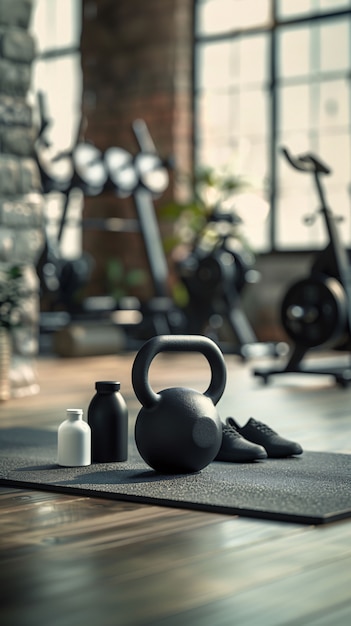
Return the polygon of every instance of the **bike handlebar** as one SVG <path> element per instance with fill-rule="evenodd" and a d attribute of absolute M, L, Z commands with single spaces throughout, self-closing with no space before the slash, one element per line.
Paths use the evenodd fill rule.
<path fill-rule="evenodd" d="M 303 172 L 313 173 L 317 173 L 330 174 L 331 172 L 330 168 L 324 164 L 315 156 L 311 153 L 308 153 L 294 157 L 291 154 L 287 149 L 283 146 L 282 151 L 291 166 L 296 169 Z"/>

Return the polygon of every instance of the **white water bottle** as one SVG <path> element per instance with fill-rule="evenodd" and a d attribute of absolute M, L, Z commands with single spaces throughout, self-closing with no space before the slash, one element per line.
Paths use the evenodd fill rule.
<path fill-rule="evenodd" d="M 91 461 L 91 430 L 89 425 L 83 419 L 83 409 L 67 409 L 67 419 L 58 427 L 58 437 L 57 446 L 58 450 L 57 461 L 58 465 L 69 467 L 84 466 L 90 465 Z"/>

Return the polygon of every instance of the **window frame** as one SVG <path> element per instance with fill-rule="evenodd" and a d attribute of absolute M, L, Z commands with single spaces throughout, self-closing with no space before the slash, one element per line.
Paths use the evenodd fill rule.
<path fill-rule="evenodd" d="M 193 115 L 194 123 L 193 142 L 193 166 L 195 171 L 197 164 L 197 149 L 200 134 L 197 116 L 196 100 L 198 95 L 201 91 L 198 87 L 198 69 L 196 65 L 196 49 L 198 45 L 204 45 L 218 42 L 231 41 L 236 38 L 256 34 L 268 34 L 269 39 L 268 46 L 269 51 L 268 70 L 269 74 L 267 96 L 269 101 L 268 108 L 269 112 L 267 123 L 269 141 L 268 150 L 268 169 L 269 183 L 268 202 L 270 206 L 268 221 L 268 246 L 262 253 L 293 253 L 298 252 L 307 253 L 319 251 L 319 246 L 305 247 L 298 250 L 294 247 L 281 246 L 277 240 L 277 200 L 278 172 L 278 160 L 282 158 L 279 153 L 278 132 L 279 101 L 278 101 L 280 80 L 278 75 L 277 62 L 278 36 L 282 29 L 307 24 L 326 23 L 338 18 L 346 17 L 351 19 L 351 7 L 332 10 L 315 11 L 310 14 L 283 18 L 279 17 L 278 0 L 271 0 L 271 16 L 269 25 L 261 25 L 244 28 L 231 29 L 221 33 L 205 34 L 199 33 L 197 28 L 198 10 L 203 0 L 194 0 L 194 45 L 193 78 Z M 348 75 L 350 95 L 351 93 L 351 63 Z M 349 136 L 351 140 L 351 127 Z"/>

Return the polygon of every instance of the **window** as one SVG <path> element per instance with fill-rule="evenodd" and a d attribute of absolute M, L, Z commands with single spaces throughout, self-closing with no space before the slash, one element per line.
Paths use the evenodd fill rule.
<path fill-rule="evenodd" d="M 34 110 L 37 106 L 37 93 L 44 93 L 46 113 L 51 121 L 47 134 L 50 145 L 50 151 L 53 156 L 63 151 L 68 150 L 74 145 L 80 124 L 82 84 L 80 58 L 81 0 L 34 0 L 30 30 L 36 42 L 37 54 L 33 67 L 31 90 Z M 62 252 L 65 257 L 79 256 L 81 249 L 81 230 L 78 226 L 65 228 L 62 244 Z M 62 211 L 62 197 L 58 194 L 51 194 L 47 197 L 46 206 L 49 236 L 55 237 L 55 229 Z M 76 196 L 70 204 L 70 216 L 79 216 L 81 209 L 81 202 Z"/>
<path fill-rule="evenodd" d="M 343 218 L 341 233 L 347 245 L 351 244 L 350 180 L 351 164 L 351 104 L 350 100 L 351 78 L 351 0 L 219 0 L 197 0 L 196 10 L 195 59 L 195 164 L 229 169 L 247 179 L 250 189 L 250 203 L 239 197 L 235 201 L 246 224 L 247 236 L 255 249 L 261 251 L 276 250 L 317 249 L 325 244 L 326 234 L 318 219 L 308 228 L 303 217 L 315 210 L 318 200 L 309 177 L 293 170 L 280 154 L 280 147 L 287 146 L 294 155 L 312 151 L 333 170 L 325 180 L 329 205 Z"/>
<path fill-rule="evenodd" d="M 36 40 L 37 50 L 37 57 L 33 69 L 32 88 L 33 92 L 43 91 L 46 97 L 48 113 L 53 122 L 50 128 L 50 140 L 58 150 L 70 148 L 74 140 L 80 120 L 82 82 L 81 78 L 80 57 L 81 5 L 80 0 L 36 0 L 33 10 L 31 31 Z"/>

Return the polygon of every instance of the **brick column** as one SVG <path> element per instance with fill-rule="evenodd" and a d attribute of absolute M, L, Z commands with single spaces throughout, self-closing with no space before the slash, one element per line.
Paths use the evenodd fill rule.
<path fill-rule="evenodd" d="M 35 371 L 35 360 L 38 350 L 39 289 L 35 264 L 43 245 L 43 200 L 39 175 L 33 155 L 33 146 L 36 134 L 32 117 L 32 110 L 26 100 L 31 78 L 31 66 L 35 53 L 34 41 L 28 30 L 32 6 L 32 0 L 0 0 L 0 269 L 5 270 L 15 265 L 21 265 L 24 270 L 24 277 L 27 295 L 21 303 L 21 318 L 19 326 L 12 330 L 11 396 L 15 397 L 27 395 L 36 392 L 38 388 Z"/>
<path fill-rule="evenodd" d="M 193 0 L 97 0 L 83 0 L 83 23 L 81 44 L 83 79 L 83 112 L 88 122 L 86 137 L 103 151 L 111 146 L 119 146 L 135 154 L 139 150 L 131 130 L 131 123 L 138 118 L 144 119 L 160 154 L 173 157 L 179 170 L 190 172 L 192 165 L 192 90 Z M 127 270 L 146 265 L 146 257 L 139 235 L 87 232 L 84 236 L 84 247 L 99 261 L 91 287 L 94 293 L 105 292 L 105 268 L 109 258 L 114 256 L 122 259 Z M 119 200 L 112 194 L 86 199 L 84 213 L 86 217 L 96 216 L 107 217 L 135 217 L 131 200 Z M 169 189 L 157 203 L 157 208 L 174 196 L 179 200 L 187 190 L 171 179 Z M 153 288 L 151 284 L 146 283 L 137 294 L 142 300 L 152 295 Z"/>

